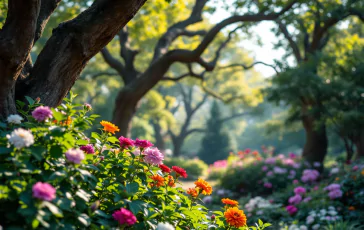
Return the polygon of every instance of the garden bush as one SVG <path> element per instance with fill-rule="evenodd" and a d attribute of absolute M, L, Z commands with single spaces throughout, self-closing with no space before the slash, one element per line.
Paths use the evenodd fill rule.
<path fill-rule="evenodd" d="M 205 163 L 201 160 L 197 158 L 192 159 L 188 159 L 180 157 L 176 158 L 166 158 L 163 162 L 167 165 L 178 165 L 183 168 L 185 169 L 189 176 L 187 179 L 192 180 L 194 180 L 200 177 L 204 177 L 206 175 L 208 167 L 206 163 Z"/>
<path fill-rule="evenodd" d="M 177 166 L 170 168 L 162 163 L 164 156 L 146 140 L 133 140 L 123 137 L 116 138 L 114 134 L 119 128 L 107 121 L 101 121 L 102 129 L 98 132 L 92 132 L 89 138 L 83 132 L 90 127 L 97 116 L 87 114 L 92 109 L 90 105 L 71 104 L 75 96 L 71 94 L 56 110 L 48 108 L 29 98 L 29 104 L 18 103 L 19 115 L 10 115 L 5 123 L 0 123 L 0 225 L 6 229 L 110 229 L 114 228 L 127 229 L 205 229 L 209 228 L 222 229 L 248 229 L 244 212 L 233 205 L 225 204 L 225 207 L 213 212 L 208 211 L 202 204 L 200 198 L 212 194 L 212 187 L 205 181 L 199 178 L 195 183 L 195 187 L 185 190 L 177 186 L 181 177 L 187 177 L 185 170 Z M 249 229 L 263 229 L 270 224 L 258 222 L 259 227 L 252 227 Z"/>

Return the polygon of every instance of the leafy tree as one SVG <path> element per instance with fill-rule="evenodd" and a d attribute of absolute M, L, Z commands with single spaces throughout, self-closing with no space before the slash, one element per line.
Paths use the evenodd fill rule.
<path fill-rule="evenodd" d="M 160 32 L 162 27 L 166 31 L 158 36 L 155 43 L 146 49 L 153 48 L 149 60 L 145 59 L 146 55 L 140 55 L 143 50 L 133 47 L 133 40 L 137 39 L 146 39 L 142 34 L 135 34 L 136 26 L 131 26 L 119 31 L 118 37 L 119 55 L 114 55 L 109 47 L 102 50 L 103 58 L 116 73 L 121 76 L 124 86 L 120 91 L 116 99 L 113 122 L 119 126 L 121 135 L 126 135 L 130 127 L 130 123 L 135 112 L 142 97 L 162 80 L 177 81 L 187 77 L 193 77 L 204 81 L 205 73 L 213 71 L 216 66 L 222 50 L 232 38 L 232 34 L 243 27 L 238 25 L 227 37 L 225 41 L 218 45 L 214 54 L 208 52 L 214 39 L 218 37 L 220 31 L 230 25 L 242 22 L 258 22 L 266 20 L 275 20 L 292 8 L 296 1 L 279 1 L 278 7 L 266 8 L 262 8 L 258 11 L 253 9 L 249 11 L 254 13 L 243 13 L 231 16 L 218 23 L 208 30 L 195 29 L 203 19 L 202 14 L 208 10 L 207 4 L 208 0 L 195 0 L 192 5 L 190 13 L 187 18 L 179 18 L 172 14 L 166 14 L 168 23 L 160 25 Z M 175 76 L 168 76 L 168 71 L 177 63 L 181 63 L 187 66 L 185 73 Z M 136 25 L 146 26 L 142 19 L 149 18 L 148 13 L 152 11 L 153 7 L 149 6 L 146 11 L 139 15 L 139 20 L 135 20 Z M 185 40 L 191 38 L 193 42 L 187 45 L 188 41 L 176 46 L 176 42 Z M 146 61 L 141 64 L 137 64 L 138 57 Z M 208 61 L 206 56 L 215 56 Z M 180 7 L 178 2 L 176 6 Z M 203 72 L 197 73 L 198 70 Z M 180 12 L 177 16 L 181 16 Z"/>
<path fill-rule="evenodd" d="M 200 159 L 201 159 L 207 163 L 210 164 L 218 160 L 226 159 L 230 151 L 232 151 L 229 134 L 224 130 L 221 122 L 222 116 L 219 107 L 218 102 L 214 101 L 211 107 L 210 116 L 209 120 L 207 122 L 207 127 L 206 134 L 202 140 L 201 151 L 200 149 L 199 155 Z"/>
<path fill-rule="evenodd" d="M 59 4 L 61 0 L 31 0 L 27 1 L 13 0 L 8 0 L 6 5 L 1 0 L 0 12 L 7 11 L 7 17 L 0 31 L 0 118 L 4 119 L 10 114 L 16 113 L 15 98 L 23 100 L 25 95 L 34 98 L 40 97 L 41 102 L 49 106 L 57 106 L 68 92 L 89 60 L 101 50 L 126 24 L 140 8 L 146 0 L 117 1 L 105 0 L 96 0 L 86 9 L 71 20 L 59 24 L 57 28 L 53 29 L 52 34 L 39 54 L 33 66 L 30 54 L 31 50 L 40 37 L 50 17 Z"/>
<path fill-rule="evenodd" d="M 338 23 L 352 16 L 364 19 L 363 11 L 364 7 L 364 1 L 351 0 L 349 1 L 301 1 L 297 8 L 285 17 L 280 20 L 276 20 L 277 27 L 276 31 L 278 35 L 282 35 L 285 39 L 278 42 L 276 47 L 283 47 L 288 51 L 287 56 L 293 55 L 295 62 L 295 66 L 289 66 L 287 62 L 281 62 L 281 72 L 273 80 L 273 86 L 269 93 L 269 99 L 280 103 L 284 101 L 290 106 L 291 120 L 302 120 L 306 135 L 306 140 L 303 151 L 303 155 L 309 162 L 322 162 L 326 156 L 328 143 L 327 136 L 326 125 L 323 121 L 325 117 L 325 101 L 328 97 L 325 84 L 322 84 L 325 80 L 327 70 L 321 71 L 319 66 L 328 43 L 333 36 L 339 32 Z"/>

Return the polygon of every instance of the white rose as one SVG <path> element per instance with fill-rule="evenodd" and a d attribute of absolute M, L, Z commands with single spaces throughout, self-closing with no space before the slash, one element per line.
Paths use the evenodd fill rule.
<path fill-rule="evenodd" d="M 34 137 L 31 133 L 30 131 L 20 128 L 16 129 L 11 133 L 12 134 L 6 136 L 10 143 L 19 149 L 24 147 L 28 147 L 34 143 Z"/>
<path fill-rule="evenodd" d="M 21 124 L 21 122 L 23 119 L 20 115 L 14 114 L 13 115 L 9 115 L 7 119 L 8 124 L 9 123 L 16 124 Z"/>

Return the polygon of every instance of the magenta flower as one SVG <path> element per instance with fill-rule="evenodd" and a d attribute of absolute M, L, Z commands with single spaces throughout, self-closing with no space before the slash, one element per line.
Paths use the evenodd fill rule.
<path fill-rule="evenodd" d="M 134 142 L 134 145 L 137 147 L 141 148 L 145 148 L 152 147 L 153 145 L 152 143 L 147 140 L 141 140 L 137 138 L 136 139 Z"/>
<path fill-rule="evenodd" d="M 134 141 L 132 139 L 121 136 L 120 138 L 119 136 L 119 140 L 121 148 L 128 148 L 132 146 L 134 146 Z"/>
<path fill-rule="evenodd" d="M 120 226 L 121 225 L 125 224 L 129 226 L 134 225 L 137 221 L 137 220 L 133 213 L 130 211 L 124 208 L 120 208 L 122 209 L 115 211 L 112 215 L 115 220 L 119 222 Z"/>
<path fill-rule="evenodd" d="M 51 185 L 47 183 L 37 182 L 37 183 L 33 185 L 32 189 L 33 195 L 33 197 L 43 200 L 48 201 L 53 201 L 51 200 L 55 199 L 56 189 Z"/>
<path fill-rule="evenodd" d="M 52 118 L 52 112 L 50 108 L 46 106 L 40 106 L 36 108 L 32 113 L 33 118 L 34 118 L 39 122 L 41 122 L 47 120 L 48 118 Z"/>
<path fill-rule="evenodd" d="M 352 168 L 353 171 L 357 171 L 359 168 L 357 165 Z"/>
<path fill-rule="evenodd" d="M 82 146 L 80 147 L 80 151 L 81 150 L 88 154 L 94 154 L 95 152 L 93 145 L 90 144 L 86 144 L 88 145 Z"/>
<path fill-rule="evenodd" d="M 81 162 L 85 157 L 84 152 L 80 149 L 69 149 L 65 154 L 68 161 L 69 161 L 75 164 L 80 164 Z"/>
<path fill-rule="evenodd" d="M 144 160 L 146 163 L 158 165 L 163 163 L 162 162 L 164 159 L 164 155 L 156 148 L 147 148 L 144 152 L 145 155 Z"/>
<path fill-rule="evenodd" d="M 289 206 L 286 206 L 286 210 L 290 215 L 294 215 L 298 210 L 295 206 L 291 205 L 287 205 Z"/>
<path fill-rule="evenodd" d="M 262 171 L 264 171 L 264 172 L 268 170 L 268 168 L 265 164 L 263 167 L 262 165 Z"/>
<path fill-rule="evenodd" d="M 328 195 L 329 195 L 330 199 L 334 199 L 342 197 L 343 193 L 340 189 L 336 189 L 338 190 L 334 190 L 330 191 Z"/>
<path fill-rule="evenodd" d="M 298 184 L 299 182 L 299 181 L 295 179 L 294 181 L 293 179 L 293 184 Z"/>
<path fill-rule="evenodd" d="M 272 183 L 268 182 L 265 182 L 264 185 L 264 187 L 268 188 L 272 188 Z"/>
<path fill-rule="evenodd" d="M 304 187 L 298 186 L 300 187 L 296 187 L 294 190 L 294 193 L 300 195 L 301 195 L 306 193 L 306 189 Z"/>
<path fill-rule="evenodd" d="M 313 182 L 317 180 L 320 174 L 319 173 L 317 170 L 307 169 L 303 171 L 303 176 L 302 174 L 301 180 L 305 183 L 309 182 Z"/>
<path fill-rule="evenodd" d="M 269 177 L 274 175 L 274 173 L 272 171 L 268 171 L 270 172 L 266 172 L 268 173 L 265 175 Z"/>
<path fill-rule="evenodd" d="M 299 204 L 299 202 L 300 204 L 302 200 L 302 196 L 297 194 L 295 195 L 294 196 L 289 198 L 289 203 L 295 205 Z"/>
<path fill-rule="evenodd" d="M 288 156 L 289 154 L 289 158 L 294 159 L 298 158 L 297 157 L 297 155 L 293 153 L 289 153 Z"/>

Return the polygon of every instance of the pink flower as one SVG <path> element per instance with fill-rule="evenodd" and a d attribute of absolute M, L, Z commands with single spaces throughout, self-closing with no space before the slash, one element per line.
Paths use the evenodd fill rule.
<path fill-rule="evenodd" d="M 308 202 L 313 198 L 309 196 L 309 197 L 304 198 L 303 201 L 303 202 L 307 203 Z"/>
<path fill-rule="evenodd" d="M 37 183 L 33 185 L 32 189 L 33 195 L 33 197 L 43 200 L 48 201 L 53 201 L 51 200 L 55 199 L 56 189 L 51 185 L 47 183 L 37 182 Z"/>
<path fill-rule="evenodd" d="M 299 182 L 299 181 L 295 179 L 294 181 L 293 179 L 293 184 L 298 184 Z"/>
<path fill-rule="evenodd" d="M 343 193 L 340 189 L 336 189 L 338 190 L 334 190 L 330 191 L 328 195 L 329 195 L 330 199 L 334 199 L 342 197 Z"/>
<path fill-rule="evenodd" d="M 295 205 L 299 204 L 302 200 L 302 196 L 297 194 L 294 196 L 289 198 L 289 203 Z"/>
<path fill-rule="evenodd" d="M 69 149 L 65 154 L 68 161 L 69 161 L 75 164 L 80 164 L 81 162 L 85 157 L 84 152 L 80 149 Z"/>
<path fill-rule="evenodd" d="M 289 206 L 286 206 L 286 210 L 290 215 L 294 215 L 298 210 L 295 206 L 291 205 L 287 205 Z"/>
<path fill-rule="evenodd" d="M 50 108 L 46 106 L 40 106 L 36 108 L 32 113 L 33 118 L 34 118 L 39 122 L 41 122 L 47 120 L 48 118 L 52 118 L 52 112 Z"/>
<path fill-rule="evenodd" d="M 313 182 L 317 180 L 319 176 L 320 175 L 318 171 L 313 169 L 307 169 L 303 171 L 303 176 L 302 174 L 301 180 L 306 183 L 307 182 Z"/>
<path fill-rule="evenodd" d="M 289 153 L 288 156 L 289 154 L 289 158 L 294 159 L 298 158 L 297 157 L 297 155 L 293 153 Z"/>
<path fill-rule="evenodd" d="M 88 154 L 94 154 L 95 152 L 94 148 L 92 144 L 88 144 L 84 146 L 81 146 L 80 149 L 81 150 Z"/>
<path fill-rule="evenodd" d="M 316 185 L 313 189 L 315 190 L 313 191 L 316 191 L 320 188 Z"/>
<path fill-rule="evenodd" d="M 118 140 L 119 140 L 121 148 L 128 148 L 132 146 L 134 146 L 134 141 L 132 139 L 121 136 Z"/>
<path fill-rule="evenodd" d="M 147 148 L 144 152 L 145 155 L 144 160 L 146 163 L 158 165 L 162 164 L 162 162 L 164 159 L 164 155 L 156 148 Z"/>
<path fill-rule="evenodd" d="M 92 109 L 92 106 L 90 104 L 86 103 L 84 103 L 84 110 L 89 111 L 93 110 Z"/>
<path fill-rule="evenodd" d="M 126 224 L 126 225 L 130 226 L 135 224 L 137 220 L 133 213 L 130 211 L 124 208 L 122 208 L 119 210 L 114 212 L 112 215 L 115 220 L 119 222 L 120 225 Z"/>
<path fill-rule="evenodd" d="M 273 176 L 274 173 L 272 171 L 268 171 L 270 172 L 267 172 L 266 176 Z"/>
<path fill-rule="evenodd" d="M 352 168 L 353 171 L 357 171 L 359 168 L 357 165 Z"/>
<path fill-rule="evenodd" d="M 145 148 L 152 147 L 153 145 L 152 143 L 147 140 L 141 140 L 137 138 L 136 139 L 134 142 L 134 145 L 137 147 L 141 148 Z"/>
<path fill-rule="evenodd" d="M 271 157 L 272 158 L 267 158 L 265 161 L 266 164 L 275 164 L 276 160 L 275 158 Z"/>
<path fill-rule="evenodd" d="M 268 188 L 272 188 L 272 183 L 268 182 L 265 182 L 264 185 L 264 187 Z"/>
<path fill-rule="evenodd" d="M 306 193 L 306 189 L 304 187 L 298 186 L 300 187 L 296 187 L 294 190 L 294 193 L 300 195 L 301 195 Z"/>
<path fill-rule="evenodd" d="M 262 165 L 262 171 L 264 171 L 264 172 L 268 170 L 268 168 L 265 164 L 263 167 Z"/>
<path fill-rule="evenodd" d="M 340 190 L 341 187 L 340 184 L 330 184 L 330 185 L 324 188 L 324 190 L 329 191 Z"/>
<path fill-rule="evenodd" d="M 297 163 L 294 162 L 294 160 L 290 159 L 289 159 L 284 159 L 282 163 L 285 165 L 292 166 Z"/>

